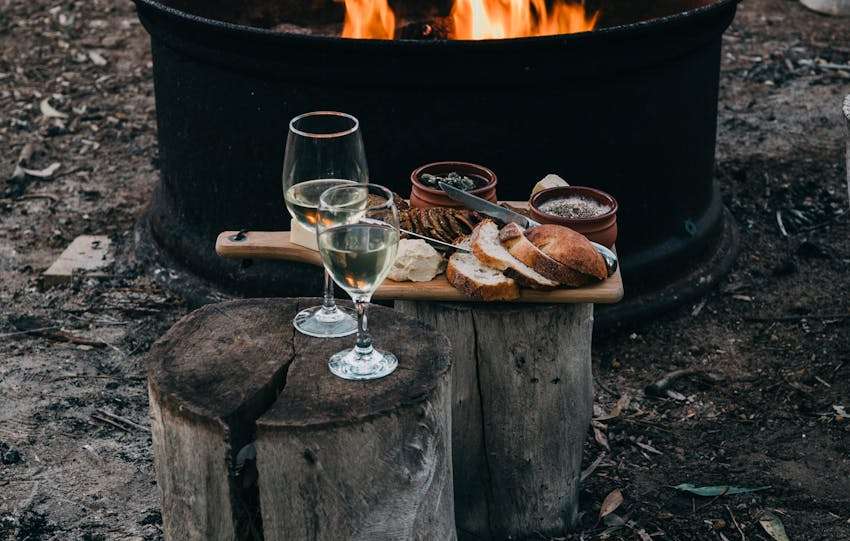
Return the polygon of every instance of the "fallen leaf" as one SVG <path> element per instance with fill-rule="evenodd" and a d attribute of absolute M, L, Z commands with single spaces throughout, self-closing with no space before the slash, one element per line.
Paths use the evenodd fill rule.
<path fill-rule="evenodd" d="M 43 169 L 39 170 L 24 168 L 20 168 L 25 174 L 33 177 L 42 178 L 49 178 L 61 167 L 61 163 L 56 162 Z"/>
<path fill-rule="evenodd" d="M 605 448 L 610 450 L 609 444 L 607 438 L 603 432 L 597 428 L 593 426 L 594 436 L 596 442 Z"/>
<path fill-rule="evenodd" d="M 601 519 L 610 514 L 614 511 L 622 504 L 624 499 L 620 489 L 616 489 L 609 493 L 605 498 L 600 509 L 599 518 Z"/>
<path fill-rule="evenodd" d="M 640 537 L 641 541 L 653 541 L 650 535 L 642 528 L 634 530 L 633 531 Z"/>
<path fill-rule="evenodd" d="M 642 442 L 635 441 L 634 443 L 639 447 L 645 450 L 659 455 L 663 455 L 663 453 L 657 449 L 648 444 L 640 443 Z"/>
<path fill-rule="evenodd" d="M 107 60 L 103 55 L 96 51 L 89 51 L 88 54 L 89 59 L 97 66 L 104 66 L 107 64 Z"/>
<path fill-rule="evenodd" d="M 772 486 L 765 486 L 752 488 L 732 486 L 723 485 L 719 486 L 709 486 L 697 487 L 690 483 L 686 483 L 671 487 L 677 490 L 688 492 L 699 496 L 708 497 L 713 497 L 725 495 L 729 495 L 755 492 L 769 489 Z"/>
<path fill-rule="evenodd" d="M 619 417 L 622 413 L 628 406 L 631 400 L 629 394 L 623 394 L 618 400 L 612 408 L 611 412 L 597 417 L 593 420 L 599 421 L 603 421 L 613 419 Z"/>
<path fill-rule="evenodd" d="M 602 452 L 597 458 L 589 467 L 581 472 L 580 482 L 584 482 L 586 478 L 590 476 L 595 470 L 604 458 L 606 453 Z"/>
<path fill-rule="evenodd" d="M 621 517 L 617 514 L 613 512 L 603 517 L 602 522 L 607 526 L 616 528 L 621 527 L 627 526 L 627 521 Z"/>
<path fill-rule="evenodd" d="M 776 541 L 790 541 L 783 524 L 777 515 L 769 511 L 765 511 L 759 520 L 760 524 L 767 534 L 771 536 Z"/>
<path fill-rule="evenodd" d="M 59 111 L 49 104 L 49 98 L 45 98 L 39 103 L 40 110 L 43 115 L 48 118 L 58 118 L 62 119 L 69 118 L 67 114 Z"/>
<path fill-rule="evenodd" d="M 667 390 L 666 392 L 667 396 L 675 400 L 682 401 L 686 401 L 687 397 L 684 395 L 675 391 L 671 390 Z"/>

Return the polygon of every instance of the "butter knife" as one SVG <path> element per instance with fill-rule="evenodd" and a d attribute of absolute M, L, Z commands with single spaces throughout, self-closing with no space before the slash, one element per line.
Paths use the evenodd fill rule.
<path fill-rule="evenodd" d="M 444 182 L 439 182 L 440 188 L 452 199 L 462 204 L 467 208 L 497 219 L 505 223 L 516 223 L 526 229 L 540 226 L 540 223 L 523 215 L 454 187 Z M 591 242 L 605 261 L 609 277 L 616 272 L 618 265 L 618 258 L 613 251 L 595 242 Z"/>

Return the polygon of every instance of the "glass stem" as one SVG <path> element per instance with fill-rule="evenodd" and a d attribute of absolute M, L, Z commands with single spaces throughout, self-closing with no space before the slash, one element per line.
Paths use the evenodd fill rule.
<path fill-rule="evenodd" d="M 373 348 L 371 338 L 368 331 L 368 327 L 367 310 L 369 302 L 366 298 L 360 297 L 355 300 L 355 307 L 358 321 L 357 336 L 355 347 L 355 351 L 359 357 L 368 356 L 373 352 Z"/>
<path fill-rule="evenodd" d="M 327 313 L 331 313 L 337 310 L 335 303 L 334 292 L 334 283 L 329 273 L 325 269 L 324 276 L 323 312 Z"/>

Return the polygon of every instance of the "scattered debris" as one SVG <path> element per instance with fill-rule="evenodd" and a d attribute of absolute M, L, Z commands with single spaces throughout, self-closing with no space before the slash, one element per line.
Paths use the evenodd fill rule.
<path fill-rule="evenodd" d="M 606 455 L 603 451 L 585 470 L 583 470 L 581 474 L 580 481 L 583 482 L 593 473 L 600 464 Z"/>
<path fill-rule="evenodd" d="M 23 462 L 22 456 L 19 450 L 10 446 L 4 442 L 0 441 L 0 462 L 4 465 L 14 465 Z"/>
<path fill-rule="evenodd" d="M 48 118 L 53 118 L 64 119 L 68 118 L 68 114 L 59 111 L 52 106 L 49 101 L 49 98 L 44 98 L 40 103 L 40 110 L 43 115 Z"/>
<path fill-rule="evenodd" d="M 765 511 L 759 520 L 759 523 L 768 535 L 769 535 L 776 541 L 790 541 L 783 524 L 777 515 L 770 511 Z"/>
<path fill-rule="evenodd" d="M 109 252 L 110 244 L 109 237 L 102 235 L 95 236 L 81 235 L 72 242 L 59 257 L 42 275 L 44 285 L 49 287 L 70 281 L 76 272 L 83 272 L 90 277 L 103 277 L 107 275 L 101 270 L 112 264 L 113 259 Z"/>
<path fill-rule="evenodd" d="M 631 399 L 628 394 L 624 393 L 618 400 L 615 404 L 610 413 L 599 416 L 594 418 L 595 421 L 604 421 L 614 419 L 620 416 L 625 409 L 627 409 L 630 403 Z"/>
<path fill-rule="evenodd" d="M 52 177 L 57 170 L 61 167 L 61 163 L 55 162 L 44 168 L 36 170 L 37 169 L 22 168 L 22 171 L 27 175 L 33 177 L 44 179 Z"/>
<path fill-rule="evenodd" d="M 4 337 L 20 335 L 30 335 L 43 337 L 51 340 L 71 343 L 77 345 L 89 346 L 99 348 L 109 346 L 106 342 L 90 339 L 76 335 L 61 329 L 61 326 L 51 325 L 44 325 L 44 321 L 38 318 L 25 316 L 21 317 L 11 318 L 11 323 L 19 330 L 17 332 L 0 335 L 0 337 Z"/>
<path fill-rule="evenodd" d="M 689 483 L 685 483 L 670 487 L 677 490 L 687 492 L 704 497 L 712 497 L 754 492 L 766 490 L 772 488 L 771 486 L 764 486 L 752 488 L 725 485 L 715 486 L 706 486 L 698 487 Z"/>
<path fill-rule="evenodd" d="M 92 50 L 88 52 L 88 56 L 91 61 L 97 66 L 103 66 L 107 65 L 108 61 L 100 52 Z"/>
<path fill-rule="evenodd" d="M 108 424 L 123 431 L 128 432 L 140 431 L 145 432 L 150 432 L 150 428 L 136 423 L 128 419 L 111 413 L 102 409 L 99 409 L 91 414 L 91 418 L 100 422 Z"/>
<path fill-rule="evenodd" d="M 618 508 L 624 501 L 623 495 L 619 489 L 615 489 L 607 495 L 602 504 L 599 514 L 599 519 L 603 519 L 605 516 L 610 514 Z"/>
<path fill-rule="evenodd" d="M 689 368 L 672 371 L 668 373 L 660 379 L 644 388 L 644 392 L 649 396 L 661 397 L 670 396 L 668 393 L 669 388 L 678 380 L 686 376 L 697 375 L 708 381 L 715 383 L 724 381 L 723 377 L 698 368 Z M 685 399 L 682 395 L 672 397 L 678 400 Z"/>
<path fill-rule="evenodd" d="M 606 435 L 598 428 L 595 426 L 591 428 L 593 428 L 594 436 L 595 440 L 598 444 L 606 449 L 611 450 Z"/>
<path fill-rule="evenodd" d="M 776 220 L 781 233 L 784 237 L 788 237 L 789 236 L 782 219 L 782 214 L 781 210 L 777 210 L 776 213 Z"/>
<path fill-rule="evenodd" d="M 32 143 L 26 143 L 22 148 L 19 154 L 14 171 L 10 178 L 13 180 L 23 180 L 26 175 L 26 170 L 25 168 L 29 163 L 35 151 L 35 145 Z"/>

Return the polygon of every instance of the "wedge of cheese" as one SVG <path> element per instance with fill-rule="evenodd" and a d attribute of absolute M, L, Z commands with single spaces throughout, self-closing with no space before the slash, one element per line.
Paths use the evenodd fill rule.
<path fill-rule="evenodd" d="M 539 181 L 535 185 L 532 191 L 531 196 L 533 196 L 539 192 L 543 190 L 555 187 L 570 186 L 567 182 L 559 176 L 554 174 L 549 174 Z"/>

